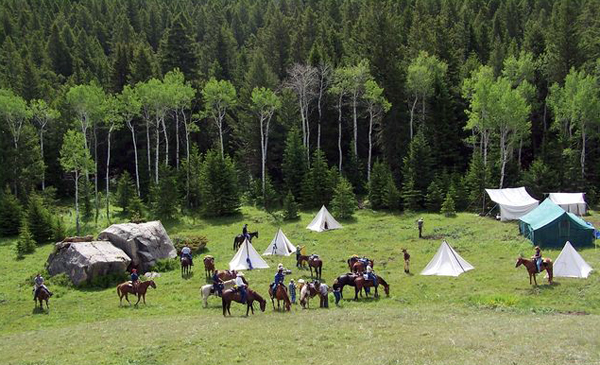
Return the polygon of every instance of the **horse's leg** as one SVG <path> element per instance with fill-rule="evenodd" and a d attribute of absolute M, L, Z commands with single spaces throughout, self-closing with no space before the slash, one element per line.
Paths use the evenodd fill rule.
<path fill-rule="evenodd" d="M 361 289 L 362 288 L 360 288 L 357 286 L 355 286 L 355 296 L 354 300 L 357 301 L 358 299 L 358 294 Z"/>
<path fill-rule="evenodd" d="M 143 296 L 143 302 L 145 306 L 146 304 L 145 297 L 146 293 L 145 293 L 141 296 Z"/>
<path fill-rule="evenodd" d="M 128 298 L 128 292 L 125 292 L 125 298 L 126 300 L 129 304 L 131 307 L 131 303 Z"/>
<path fill-rule="evenodd" d="M 138 299 L 134 306 L 137 306 L 141 299 L 141 295 L 138 293 L 137 295 Z"/>

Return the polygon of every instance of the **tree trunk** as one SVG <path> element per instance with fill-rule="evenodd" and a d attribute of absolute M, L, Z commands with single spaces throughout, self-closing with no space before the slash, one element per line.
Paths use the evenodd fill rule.
<path fill-rule="evenodd" d="M 161 119 L 161 123 L 163 128 L 163 132 L 165 141 L 165 165 L 168 166 L 169 162 L 169 147 L 168 136 L 165 122 L 165 118 L 164 115 Z"/>
<path fill-rule="evenodd" d="M 368 152 L 367 175 L 367 181 L 370 182 L 371 165 L 372 153 L 372 135 L 373 117 L 374 119 L 372 110 L 369 113 L 369 134 L 368 143 L 369 147 Z"/>
<path fill-rule="evenodd" d="M 134 147 L 135 165 L 136 182 L 137 194 L 139 198 L 141 196 L 140 189 L 139 169 L 138 162 L 138 157 L 137 146 L 134 127 L 131 121 L 127 121 L 127 124 L 130 130 L 131 130 L 133 147 Z"/>
<path fill-rule="evenodd" d="M 97 222 L 99 215 L 99 211 L 98 188 L 98 162 L 97 145 L 98 147 L 97 138 L 97 126 L 95 122 L 94 124 L 93 130 L 94 136 L 94 151 L 95 175 L 94 179 L 95 179 L 94 185 L 95 193 L 95 221 Z"/>
<path fill-rule="evenodd" d="M 582 131 L 581 129 L 582 139 L 582 147 L 580 160 L 581 166 L 581 175 L 582 179 L 585 179 L 585 164 L 586 144 L 586 138 L 585 125 L 582 125 Z"/>
<path fill-rule="evenodd" d="M 189 209 L 190 205 L 189 197 L 190 195 L 190 158 L 189 137 L 189 130 L 184 115 L 184 124 L 186 140 L 186 162 L 187 160 L 186 169 L 186 205 Z"/>
<path fill-rule="evenodd" d="M 505 174 L 505 169 L 507 161 L 507 148 L 505 144 L 506 144 L 506 132 L 501 132 L 500 140 L 501 158 L 501 170 L 500 183 L 499 188 L 502 189 L 503 187 L 504 180 Z"/>
<path fill-rule="evenodd" d="M 308 164 L 310 167 L 310 135 L 309 114 L 308 98 L 305 98 L 305 118 L 307 135 L 306 148 L 307 152 Z"/>
<path fill-rule="evenodd" d="M 113 127 L 111 126 L 109 129 L 107 137 L 107 152 L 106 175 L 106 205 L 107 219 L 110 224 L 110 188 L 109 171 L 110 167 L 111 149 L 111 135 Z"/>
<path fill-rule="evenodd" d="M 410 118 L 410 140 L 412 140 L 414 135 L 413 131 L 414 113 L 415 108 L 417 103 L 418 98 L 416 96 L 411 109 Z"/>
<path fill-rule="evenodd" d="M 180 157 L 179 159 L 180 150 L 179 131 L 179 125 L 178 116 L 179 114 L 176 110 L 175 113 L 175 117 L 176 137 L 176 169 L 178 172 L 179 168 L 179 163 Z"/>
<path fill-rule="evenodd" d="M 342 95 L 340 95 L 338 103 L 338 141 L 339 163 L 339 167 L 338 167 L 340 174 L 342 171 L 342 160 L 343 162 L 342 144 Z"/>
<path fill-rule="evenodd" d="M 264 121 L 264 117 L 261 115 L 259 118 L 260 127 L 261 147 L 261 166 L 262 186 L 263 200 L 264 200 L 266 187 L 265 180 L 265 159 L 266 155 L 265 146 L 265 135 L 263 125 Z"/>
<path fill-rule="evenodd" d="M 147 147 L 147 158 L 149 181 L 152 181 L 152 167 L 151 152 L 150 131 L 150 123 L 148 118 L 146 121 L 146 127 Z"/>
<path fill-rule="evenodd" d="M 353 122 L 354 132 L 353 130 L 354 136 L 354 153 L 356 160 L 357 164 L 358 162 L 357 139 L 358 134 L 357 133 L 357 103 L 358 95 L 355 94 L 353 100 Z"/>
<path fill-rule="evenodd" d="M 304 104 L 301 96 L 299 96 L 299 105 L 300 109 L 302 126 L 303 140 L 303 145 L 306 149 L 306 142 L 307 141 L 306 134 L 306 126 L 304 112 Z"/>
<path fill-rule="evenodd" d="M 42 163 L 44 160 L 44 149 L 43 130 L 43 126 L 40 130 L 40 141 L 41 155 Z M 42 190 L 45 190 L 45 166 L 42 170 Z"/>
<path fill-rule="evenodd" d="M 317 140 L 317 150 L 320 150 L 321 134 L 321 128 L 322 112 L 321 103 L 323 91 L 322 81 L 319 90 L 319 95 L 317 104 L 318 110 L 318 119 Z"/>
<path fill-rule="evenodd" d="M 159 154 L 160 134 L 160 121 L 157 117 L 156 122 L 156 138 L 155 142 L 156 146 L 155 151 L 155 184 L 158 185 L 159 179 Z"/>
<path fill-rule="evenodd" d="M 224 145 L 223 136 L 222 123 L 223 117 L 219 116 L 217 123 L 219 131 L 219 135 L 220 141 L 221 151 L 222 159 L 224 159 Z"/>
<path fill-rule="evenodd" d="M 78 171 L 75 171 L 75 200 L 76 220 L 76 232 L 78 236 L 80 234 L 79 213 L 79 206 L 78 202 L 79 194 L 78 183 L 79 175 Z"/>

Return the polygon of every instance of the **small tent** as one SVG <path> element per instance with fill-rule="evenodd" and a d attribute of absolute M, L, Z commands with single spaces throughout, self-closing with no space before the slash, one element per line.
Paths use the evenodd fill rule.
<path fill-rule="evenodd" d="M 306 228 L 317 232 L 321 232 L 329 230 L 338 229 L 342 228 L 341 224 L 336 221 L 333 217 L 328 211 L 324 205 L 323 205 L 319 212 L 313 220 Z"/>
<path fill-rule="evenodd" d="M 566 211 L 580 216 L 584 215 L 586 212 L 586 204 L 584 196 L 584 193 L 549 193 L 549 199 L 562 208 Z"/>
<path fill-rule="evenodd" d="M 420 275 L 456 276 L 468 271 L 475 268 L 465 260 L 444 240 L 433 258 L 424 269 Z"/>
<path fill-rule="evenodd" d="M 257 252 L 249 241 L 246 239 L 242 244 L 233 258 L 229 263 L 229 270 L 249 270 L 256 269 L 269 268 L 268 264 L 267 264 Z"/>
<path fill-rule="evenodd" d="M 537 207 L 537 208 L 521 218 L 519 224 L 520 231 L 524 236 L 532 241 L 535 245 L 559 247 L 563 242 L 570 241 L 577 247 L 594 244 L 594 228 L 585 224 L 587 223 L 574 214 L 567 212 L 548 198 Z"/>
<path fill-rule="evenodd" d="M 574 249 L 570 242 L 567 241 L 563 249 L 554 263 L 554 277 L 561 277 L 587 278 L 590 272 L 593 270 L 590 265 L 586 263 L 579 253 Z"/>
<path fill-rule="evenodd" d="M 285 235 L 281 229 L 279 229 L 274 238 L 270 244 L 264 252 L 263 255 L 273 255 L 288 256 L 295 252 L 296 248 L 289 240 Z"/>
<path fill-rule="evenodd" d="M 486 189 L 486 191 L 492 201 L 499 205 L 501 219 L 502 221 L 515 220 L 528 213 L 539 205 L 539 201 L 530 196 L 524 187 L 517 188 L 493 189 Z"/>

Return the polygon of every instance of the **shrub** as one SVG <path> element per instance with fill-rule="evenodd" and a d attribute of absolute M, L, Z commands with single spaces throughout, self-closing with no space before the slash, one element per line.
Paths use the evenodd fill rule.
<path fill-rule="evenodd" d="M 166 259 L 157 260 L 156 264 L 152 267 L 153 272 L 154 271 L 161 272 L 165 272 L 174 270 L 178 268 L 179 266 L 179 259 L 177 258 L 168 258 Z"/>
<path fill-rule="evenodd" d="M 447 217 L 452 217 L 456 215 L 456 212 L 453 198 L 451 192 L 446 193 L 446 198 L 443 204 L 441 209 L 441 213 L 445 215 Z"/>
<path fill-rule="evenodd" d="M 138 223 L 144 221 L 144 211 L 145 207 L 141 199 L 136 195 L 130 198 L 128 209 L 127 209 L 130 215 L 130 220 L 135 223 Z"/>
<path fill-rule="evenodd" d="M 26 220 L 23 220 L 20 226 L 19 233 L 19 237 L 16 243 L 16 250 L 17 258 L 20 259 L 24 257 L 24 255 L 32 253 L 35 251 L 36 243 L 34 240 L 32 235 L 29 230 L 28 223 Z"/>
<path fill-rule="evenodd" d="M 176 237 L 174 241 L 174 245 L 178 253 L 183 247 L 187 245 L 191 249 L 193 253 L 199 253 L 204 250 L 208 243 L 208 239 L 204 236 L 200 235 L 195 235 L 197 236 Z"/>
<path fill-rule="evenodd" d="M 13 195 L 8 187 L 7 187 L 4 193 L 0 197 L 0 236 L 13 236 L 18 234 L 21 223 L 22 212 L 22 208 L 17 198 Z"/>
<path fill-rule="evenodd" d="M 444 195 L 443 191 L 435 180 L 429 185 L 427 192 L 426 201 L 427 209 L 433 212 L 439 211 L 443 203 L 445 195 Z"/>
<path fill-rule="evenodd" d="M 288 193 L 285 198 L 283 204 L 283 211 L 284 209 L 283 215 L 285 220 L 293 220 L 298 218 L 298 206 L 292 193 L 289 189 Z"/>

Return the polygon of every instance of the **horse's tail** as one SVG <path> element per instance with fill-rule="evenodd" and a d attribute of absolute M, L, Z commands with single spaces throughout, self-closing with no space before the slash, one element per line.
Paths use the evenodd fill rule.
<path fill-rule="evenodd" d="M 122 284 L 118 284 L 116 288 L 116 292 L 119 297 L 120 297 L 120 285 Z"/>

